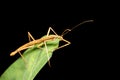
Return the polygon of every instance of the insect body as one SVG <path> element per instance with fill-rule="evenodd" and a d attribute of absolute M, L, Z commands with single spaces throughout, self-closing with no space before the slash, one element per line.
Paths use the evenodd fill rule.
<path fill-rule="evenodd" d="M 46 53 L 48 54 L 46 43 L 46 41 L 50 40 L 59 39 L 61 41 L 63 41 L 67 43 L 63 45 L 58 47 L 57 49 L 62 48 L 70 44 L 70 42 L 64 39 L 63 36 L 64 35 L 68 33 L 70 31 L 83 24 L 89 22 L 93 22 L 93 20 L 86 20 L 88 21 L 83 21 L 83 22 L 77 25 L 71 29 L 67 29 L 63 32 L 61 36 L 59 36 L 50 26 L 49 28 L 46 36 L 42 37 L 43 38 L 37 39 L 35 40 L 31 34 L 30 33 L 29 31 L 28 33 L 28 37 L 30 42 L 27 43 L 23 45 L 14 51 L 10 53 L 10 56 L 13 56 L 18 53 L 20 54 L 23 59 L 22 53 L 21 55 L 20 51 L 21 51 L 29 48 L 35 46 L 33 45 L 43 43 L 44 44 L 46 49 Z M 53 35 L 49 35 L 50 31 L 51 31 L 55 34 Z M 42 45 L 38 45 L 38 48 L 42 47 L 40 46 Z M 32 42 L 30 39 L 30 38 L 33 40 Z"/>
<path fill-rule="evenodd" d="M 58 39 L 67 43 L 63 45 L 56 49 L 58 49 L 64 47 L 70 44 L 70 42 L 62 38 L 64 37 L 57 35 L 57 34 L 50 26 L 47 33 L 47 35 L 39 39 L 36 39 L 36 41 L 30 33 L 29 31 L 28 33 L 28 37 L 30 42 L 27 43 L 23 45 L 14 51 L 10 53 L 10 56 L 14 56 L 15 54 L 19 53 L 23 59 L 24 59 L 24 58 L 20 52 L 21 51 L 29 48 L 34 46 L 36 44 L 44 43 L 46 50 L 47 50 L 46 41 L 51 40 Z M 53 33 L 56 35 L 49 35 L 51 29 L 52 32 L 53 30 Z M 33 41 L 30 41 L 30 39 L 31 37 Z M 39 49 L 41 45 L 38 45 L 38 47 Z M 47 53 L 48 53 L 49 52 L 47 52 Z"/>
<path fill-rule="evenodd" d="M 41 43 L 48 40 L 52 40 L 56 38 L 60 39 L 61 40 L 65 41 L 61 36 L 53 35 L 49 35 L 51 36 L 48 36 L 38 39 L 34 41 L 32 41 L 23 45 L 11 53 L 10 56 L 13 56 L 17 53 L 21 51 L 31 47 L 36 44 Z M 71 43 L 69 42 L 68 42 L 69 44 Z M 66 41 L 66 42 L 67 42 L 68 41 Z M 39 46 L 38 45 L 38 47 L 39 47 Z"/>

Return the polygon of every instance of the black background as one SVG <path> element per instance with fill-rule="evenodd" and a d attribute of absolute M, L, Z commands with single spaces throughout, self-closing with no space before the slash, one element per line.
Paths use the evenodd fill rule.
<path fill-rule="evenodd" d="M 100 40 L 101 34 L 101 29 L 102 28 L 97 25 L 97 15 L 98 11 L 97 4 L 86 2 L 72 3 L 72 4 L 61 2 L 63 3 L 54 3 L 47 5 L 49 4 L 37 4 L 37 1 L 34 5 L 31 1 L 30 5 L 29 3 L 25 3 L 23 7 L 23 5 L 19 5 L 18 7 L 17 3 L 15 6 L 10 5 L 5 8 L 5 5 L 3 8 L 1 17 L 0 40 L 0 74 L 2 74 L 9 65 L 13 62 L 19 57 L 21 56 L 17 55 L 13 56 L 15 57 L 10 57 L 9 54 L 17 48 L 22 45 L 28 42 L 28 38 L 27 33 L 29 30 L 35 39 L 37 39 L 41 37 L 46 34 L 48 29 L 50 26 L 60 35 L 65 29 L 74 27 L 76 25 L 83 21 L 88 20 L 94 20 L 94 22 L 84 24 L 78 27 L 71 32 L 64 36 L 65 39 L 71 42 L 71 45 L 68 46 L 64 48 L 58 50 L 54 52 L 52 57 L 51 59 L 51 63 L 52 67 L 51 68 L 46 64 L 36 77 L 35 80 L 62 80 L 71 78 L 76 79 L 99 79 L 105 76 L 106 76 L 107 68 L 105 67 L 106 63 L 104 55 L 102 52 L 102 47 L 100 47 L 101 43 L 101 38 Z"/>

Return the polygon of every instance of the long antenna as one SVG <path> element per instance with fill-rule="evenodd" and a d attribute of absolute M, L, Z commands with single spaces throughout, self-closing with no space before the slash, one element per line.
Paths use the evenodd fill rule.
<path fill-rule="evenodd" d="M 82 22 L 70 29 L 65 29 L 61 36 L 65 35 L 66 34 L 76 28 L 81 25 L 89 22 L 93 22 L 95 20 L 87 20 Z"/>

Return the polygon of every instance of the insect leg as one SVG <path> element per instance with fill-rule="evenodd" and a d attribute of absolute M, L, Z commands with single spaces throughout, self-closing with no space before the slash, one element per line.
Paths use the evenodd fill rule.
<path fill-rule="evenodd" d="M 47 33 L 47 37 L 50 33 L 50 29 L 55 35 L 58 35 L 50 26 Z"/>
<path fill-rule="evenodd" d="M 51 68 L 50 59 L 50 58 L 48 54 L 48 50 L 45 40 L 44 42 L 46 51 L 48 59 L 48 64 Z"/>
<path fill-rule="evenodd" d="M 32 38 L 33 42 L 35 40 L 34 37 L 29 33 L 31 32 L 28 32 L 28 37 L 30 42 Z M 31 38 L 31 39 L 30 40 L 30 38 Z"/>
<path fill-rule="evenodd" d="M 48 65 L 51 67 L 50 61 L 49 58 L 50 59 L 48 54 L 48 50 L 45 40 L 44 42 L 45 46 L 48 59 Z M 55 35 L 58 35 L 50 26 L 47 33 L 47 36 L 49 36 L 51 30 Z"/>
<path fill-rule="evenodd" d="M 61 40 L 67 43 L 61 46 L 54 50 L 56 50 L 62 48 L 71 44 L 72 43 L 64 39 Z"/>
<path fill-rule="evenodd" d="M 22 52 L 18 52 L 26 64 L 26 62 L 27 62 L 21 53 Z"/>

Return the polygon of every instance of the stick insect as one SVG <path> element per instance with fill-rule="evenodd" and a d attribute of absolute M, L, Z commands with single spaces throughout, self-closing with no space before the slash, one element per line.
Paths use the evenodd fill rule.
<path fill-rule="evenodd" d="M 62 48 L 71 44 L 69 41 L 64 39 L 63 36 L 77 27 L 85 23 L 89 22 L 93 22 L 93 20 L 86 20 L 88 21 L 84 21 L 75 26 L 71 29 L 68 29 L 64 30 L 64 32 L 60 35 L 58 35 L 50 26 L 49 28 L 46 36 L 39 39 L 37 39 L 35 40 L 33 36 L 32 36 L 30 32 L 28 32 L 28 34 L 29 42 L 21 46 L 17 49 L 9 54 L 11 55 L 9 56 L 13 56 L 18 53 L 19 53 L 21 57 L 25 60 L 22 54 L 21 55 L 21 51 L 23 51 L 24 50 L 32 47 L 36 44 L 43 43 L 46 49 L 46 52 L 48 56 L 48 51 L 46 43 L 48 40 L 53 40 L 57 38 L 58 39 L 61 41 L 63 41 L 67 43 L 65 44 L 61 46 L 60 46 L 56 49 L 55 50 Z M 55 35 L 49 35 L 50 33 L 51 30 L 54 34 Z M 49 56 L 48 58 L 48 63 L 50 66 Z M 38 48 L 42 47 L 40 46 L 42 45 L 38 45 Z M 32 42 L 31 40 L 32 38 Z"/>

